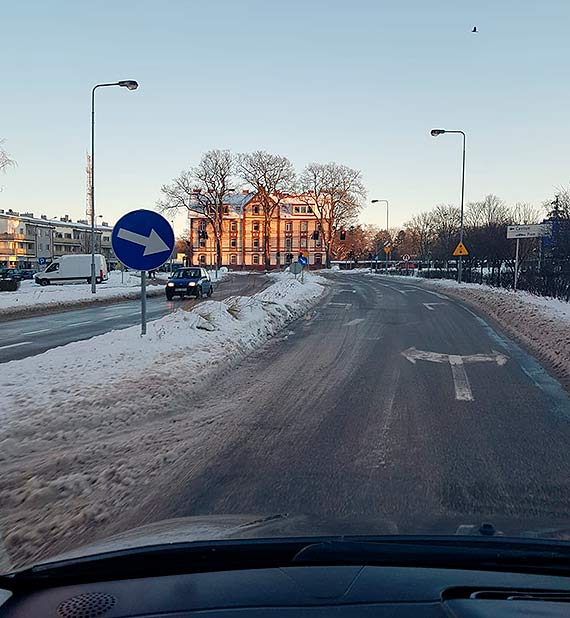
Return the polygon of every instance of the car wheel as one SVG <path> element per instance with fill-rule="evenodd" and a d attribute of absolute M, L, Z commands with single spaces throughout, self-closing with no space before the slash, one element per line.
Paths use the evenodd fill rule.
<path fill-rule="evenodd" d="M 213 291 L 213 286 L 211 285 L 210 284 L 207 295 L 209 298 L 212 295 Z"/>
<path fill-rule="evenodd" d="M 39 282 L 40 285 L 43 286 L 48 286 L 50 283 L 49 279 L 40 279 Z"/>
<path fill-rule="evenodd" d="M 172 301 L 174 296 L 174 295 L 166 293 L 166 297 L 168 301 Z"/>
<path fill-rule="evenodd" d="M 196 289 L 195 295 L 196 299 L 200 299 L 202 296 L 202 290 L 201 286 L 197 286 Z"/>

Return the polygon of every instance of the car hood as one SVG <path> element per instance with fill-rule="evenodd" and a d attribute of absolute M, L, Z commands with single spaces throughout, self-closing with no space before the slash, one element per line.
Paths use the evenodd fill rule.
<path fill-rule="evenodd" d="M 167 282 L 170 283 L 174 283 L 175 286 L 179 286 L 186 285 L 191 282 L 196 283 L 200 280 L 199 279 L 193 278 L 179 278 L 177 279 L 171 279 Z"/>
<path fill-rule="evenodd" d="M 49 558 L 45 563 L 115 551 L 155 545 L 208 541 L 261 539 L 303 537 L 366 536 L 420 535 L 483 535 L 480 521 L 474 520 L 439 518 L 427 521 L 421 529 L 406 530 L 398 527 L 394 522 L 384 519 L 326 519 L 309 515 L 298 515 L 276 514 L 267 516 L 259 515 L 214 515 L 185 517 L 159 521 L 116 534 L 104 539 Z M 570 540 L 570 526 L 567 521 L 561 526 L 534 526 L 528 521 L 509 520 L 502 522 L 492 522 L 497 535 L 521 538 L 547 538 L 565 541 Z"/>

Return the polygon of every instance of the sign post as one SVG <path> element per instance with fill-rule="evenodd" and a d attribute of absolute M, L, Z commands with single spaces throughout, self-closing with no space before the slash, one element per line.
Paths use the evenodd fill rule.
<path fill-rule="evenodd" d="M 519 273 L 519 254 L 520 238 L 535 238 L 549 235 L 551 231 L 549 224 L 530 224 L 528 225 L 518 225 L 508 226 L 506 235 L 507 239 L 516 239 L 515 261 L 514 274 L 514 283 L 513 288 L 515 292 L 517 290 Z"/>
<path fill-rule="evenodd" d="M 157 213 L 152 211 L 142 209 L 126 213 L 114 226 L 111 239 L 113 249 L 118 260 L 126 267 L 141 271 L 141 335 L 146 335 L 146 275 L 147 271 L 156 269 L 166 262 L 171 255 L 175 244 L 174 233 L 170 224 L 166 219 Z"/>

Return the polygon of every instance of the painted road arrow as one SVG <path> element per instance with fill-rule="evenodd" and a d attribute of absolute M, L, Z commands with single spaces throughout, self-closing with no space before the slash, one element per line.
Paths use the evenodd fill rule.
<path fill-rule="evenodd" d="M 144 256 L 165 252 L 170 250 L 170 248 L 163 240 L 153 228 L 148 237 L 131 231 L 124 228 L 120 228 L 116 237 L 145 247 L 143 255 Z"/>
<path fill-rule="evenodd" d="M 457 400 L 470 401 L 474 399 L 464 365 L 467 363 L 490 362 L 494 362 L 499 366 L 504 365 L 508 360 L 506 356 L 494 350 L 489 354 L 456 355 L 418 350 L 415 346 L 402 351 L 402 355 L 414 365 L 419 360 L 440 363 L 449 363 L 451 367 L 455 390 L 455 395 Z"/>

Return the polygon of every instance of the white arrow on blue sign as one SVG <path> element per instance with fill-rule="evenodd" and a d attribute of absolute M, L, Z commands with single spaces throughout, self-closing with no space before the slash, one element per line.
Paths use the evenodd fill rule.
<path fill-rule="evenodd" d="M 175 244 L 174 232 L 169 222 L 158 213 L 143 209 L 126 213 L 114 226 L 111 239 L 114 252 L 118 259 L 127 267 L 137 270 L 146 271 L 156 269 L 169 259 Z"/>
<path fill-rule="evenodd" d="M 307 258 L 303 256 L 299 256 L 298 261 L 302 266 L 304 266 L 308 264 L 308 260 Z"/>

